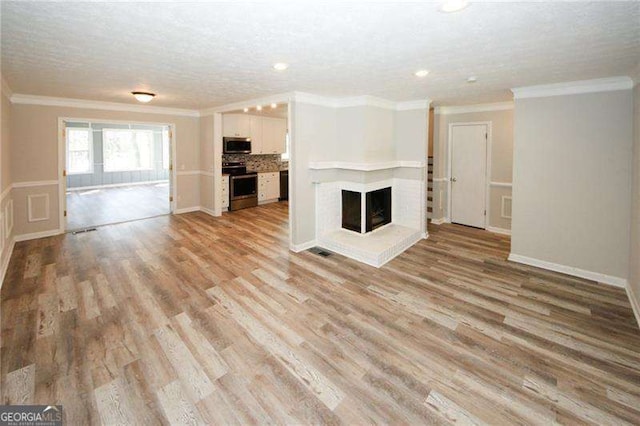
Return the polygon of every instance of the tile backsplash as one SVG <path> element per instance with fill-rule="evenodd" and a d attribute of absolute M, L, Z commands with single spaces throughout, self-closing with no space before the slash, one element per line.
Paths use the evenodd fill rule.
<path fill-rule="evenodd" d="M 266 154 L 262 155 L 240 154 L 223 154 L 222 161 L 225 162 L 234 161 L 232 162 L 244 161 L 246 164 L 247 170 L 253 171 L 264 172 L 283 170 L 288 168 L 288 161 L 283 161 L 280 154 Z"/>

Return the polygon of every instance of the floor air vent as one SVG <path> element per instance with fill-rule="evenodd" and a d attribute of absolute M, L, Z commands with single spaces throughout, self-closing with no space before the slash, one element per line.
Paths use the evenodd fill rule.
<path fill-rule="evenodd" d="M 73 235 L 77 235 L 77 234 L 90 232 L 95 231 L 98 229 L 96 228 L 88 228 L 84 229 L 75 231 L 72 232 Z"/>
<path fill-rule="evenodd" d="M 331 256 L 332 254 L 331 252 L 324 250 L 318 247 L 314 247 L 308 250 L 312 252 L 312 253 L 325 257 Z"/>

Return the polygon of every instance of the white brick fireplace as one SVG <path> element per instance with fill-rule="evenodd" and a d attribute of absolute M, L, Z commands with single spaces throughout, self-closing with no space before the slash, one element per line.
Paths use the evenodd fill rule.
<path fill-rule="evenodd" d="M 364 170 L 360 167 L 351 170 L 342 164 L 341 168 L 359 172 L 360 182 L 342 180 L 315 183 L 316 207 L 316 225 L 317 245 L 321 247 L 375 267 L 380 267 L 410 247 L 421 239 L 427 236 L 423 214 L 425 202 L 425 192 L 424 181 L 412 179 L 391 178 L 364 183 L 372 170 Z M 342 190 L 358 192 L 363 194 L 390 187 L 392 200 L 391 222 L 370 232 L 357 232 L 342 228 Z M 424 169 L 424 162 L 413 162 L 408 166 L 406 161 L 404 167 Z M 391 172 L 400 166 L 396 164 L 382 167 Z M 361 220 L 365 221 L 364 206 Z"/>

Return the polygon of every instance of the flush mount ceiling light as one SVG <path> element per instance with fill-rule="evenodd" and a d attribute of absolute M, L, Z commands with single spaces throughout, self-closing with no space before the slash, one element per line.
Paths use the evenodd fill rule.
<path fill-rule="evenodd" d="M 469 5 L 469 1 L 465 0 L 445 0 L 440 7 L 440 11 L 447 13 L 456 12 L 465 9 Z"/>
<path fill-rule="evenodd" d="M 415 75 L 416 76 L 421 78 L 426 76 L 430 73 L 429 72 L 428 70 L 419 70 L 414 73 Z"/>
<path fill-rule="evenodd" d="M 285 63 L 275 63 L 273 66 L 274 69 L 278 71 L 283 71 L 287 69 L 288 69 L 289 65 Z"/>
<path fill-rule="evenodd" d="M 134 91 L 130 93 L 140 102 L 145 103 L 146 103 L 150 102 L 155 96 L 155 94 L 147 92 Z"/>
<path fill-rule="evenodd" d="M 473 76 L 469 76 L 471 77 L 468 77 L 467 82 L 469 83 L 473 83 L 477 82 L 477 77 Z"/>
<path fill-rule="evenodd" d="M 258 105 L 257 107 L 256 105 L 256 110 L 259 111 L 263 110 L 262 109 L 262 106 Z"/>
<path fill-rule="evenodd" d="M 245 107 L 243 110 L 246 114 L 249 110 L 250 109 Z"/>
<path fill-rule="evenodd" d="M 278 108 L 276 107 L 279 106 L 275 103 L 273 103 L 270 105 L 272 109 Z"/>

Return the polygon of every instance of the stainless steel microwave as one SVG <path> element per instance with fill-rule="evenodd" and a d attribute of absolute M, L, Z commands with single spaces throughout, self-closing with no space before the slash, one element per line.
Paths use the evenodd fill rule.
<path fill-rule="evenodd" d="M 225 137 L 223 139 L 223 154 L 246 154 L 251 153 L 251 138 Z"/>

